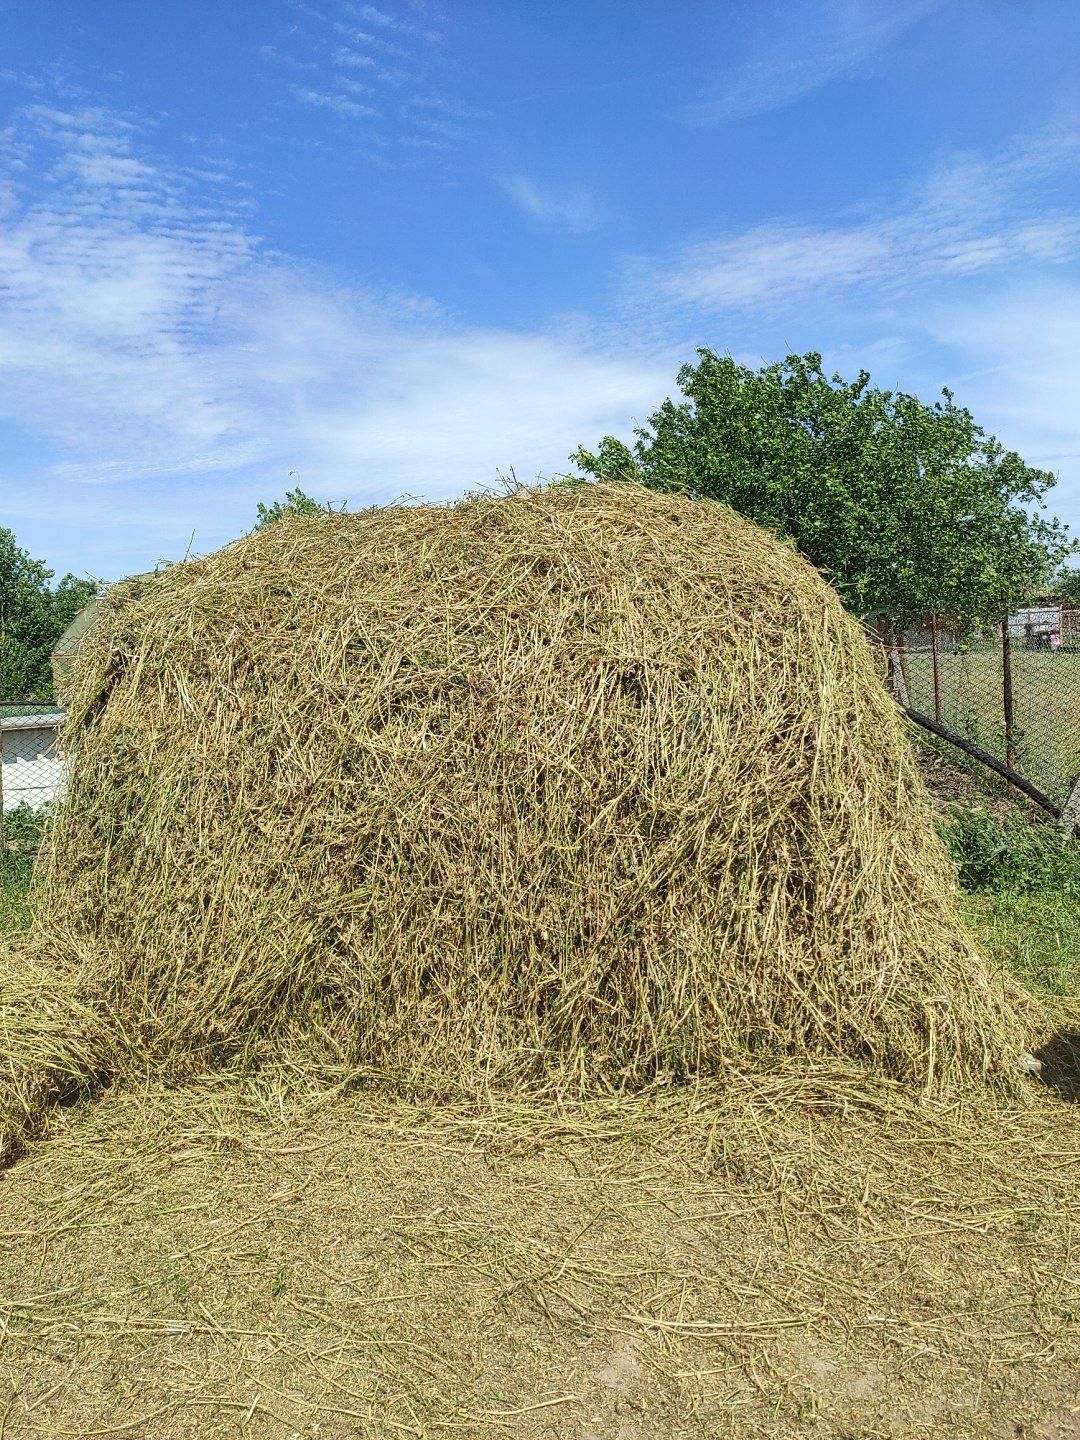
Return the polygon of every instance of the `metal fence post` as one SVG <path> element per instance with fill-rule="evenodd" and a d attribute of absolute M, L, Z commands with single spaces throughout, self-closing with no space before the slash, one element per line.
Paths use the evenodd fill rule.
<path fill-rule="evenodd" d="M 905 631 L 899 630 L 894 633 L 899 666 L 906 695 L 911 695 L 911 678 L 909 673 Z"/>
<path fill-rule="evenodd" d="M 930 620 L 934 707 L 934 717 L 939 725 L 942 720 L 938 635 L 938 619 L 936 615 L 931 615 Z"/>
<path fill-rule="evenodd" d="M 1002 661 L 1003 705 L 1005 732 L 1006 762 L 1009 767 L 1015 769 L 1016 765 L 1014 725 L 1014 706 L 1011 643 L 1008 611 L 1006 606 L 1002 621 Z"/>
<path fill-rule="evenodd" d="M 894 633 L 888 651 L 888 670 L 894 696 L 905 708 L 909 703 L 909 694 L 895 634 Z"/>

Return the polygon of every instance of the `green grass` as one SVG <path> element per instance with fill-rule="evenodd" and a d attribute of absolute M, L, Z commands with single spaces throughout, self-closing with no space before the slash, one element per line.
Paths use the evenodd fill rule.
<path fill-rule="evenodd" d="M 1007 807 L 1003 814 L 993 815 L 983 804 L 953 803 L 938 821 L 944 840 L 958 866 L 966 918 L 992 958 L 1013 971 L 1027 987 L 1047 998 L 1080 998 L 1080 839 L 1068 836 L 1061 827 L 1016 807 Z"/>
<path fill-rule="evenodd" d="M 1025 651 L 1022 647 L 1013 650 L 1013 681 L 1018 769 L 1060 804 L 1080 770 L 1080 652 Z M 940 671 L 943 722 L 1004 759 L 1004 730 L 1000 650 L 941 656 Z M 911 705 L 929 715 L 934 715 L 932 664 L 930 655 L 909 655 L 908 663 Z"/>
<path fill-rule="evenodd" d="M 965 895 L 963 905 L 967 921 L 991 957 L 1014 972 L 1025 986 L 1048 1000 L 1080 1000 L 1080 900 L 1075 896 L 1046 893 L 981 893 Z"/>
<path fill-rule="evenodd" d="M 21 805 L 3 815 L 0 851 L 0 940 L 16 935 L 28 927 L 32 913 L 30 890 L 34 854 L 41 843 L 49 816 L 45 810 L 34 810 L 26 805 Z"/>
<path fill-rule="evenodd" d="M 29 926 L 32 910 L 29 894 L 32 865 L 31 856 L 17 854 L 3 857 L 0 861 L 0 940 L 13 937 L 23 931 Z"/>

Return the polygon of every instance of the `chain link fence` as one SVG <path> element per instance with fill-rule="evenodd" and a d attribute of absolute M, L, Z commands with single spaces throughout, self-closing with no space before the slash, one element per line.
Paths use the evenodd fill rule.
<path fill-rule="evenodd" d="M 1080 611 L 1021 611 L 994 632 L 965 637 L 938 626 L 897 636 L 888 667 L 894 692 L 906 690 L 906 703 L 1008 764 L 1035 785 L 1059 808 L 1066 805 L 1080 775 Z"/>
<path fill-rule="evenodd" d="M 14 816 L 40 811 L 60 793 L 64 780 L 64 763 L 57 749 L 57 733 L 64 716 L 54 701 L 31 702 L 0 702 L 0 840 L 6 841 L 7 831 L 15 829 L 10 822 Z"/>

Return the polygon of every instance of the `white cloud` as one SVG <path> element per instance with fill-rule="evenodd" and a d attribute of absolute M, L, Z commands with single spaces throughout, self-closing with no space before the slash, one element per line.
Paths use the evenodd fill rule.
<path fill-rule="evenodd" d="M 377 113 L 373 108 L 340 94 L 317 91 L 293 86 L 293 93 L 300 99 L 309 105 L 329 109 L 344 117 L 357 117 L 372 116 Z"/>
<path fill-rule="evenodd" d="M 42 182 L 31 197 L 14 178 L 14 209 L 0 241 L 0 412 L 22 437 L 3 457 L 7 510 L 49 538 L 39 550 L 63 566 L 117 573 L 184 550 L 194 530 L 197 551 L 222 543 L 250 524 L 255 505 L 296 469 L 307 489 L 329 497 L 374 502 L 410 492 L 438 500 L 490 482 L 512 466 L 523 479 L 563 469 L 572 448 L 607 431 L 626 432 L 632 418 L 653 408 L 674 368 L 673 356 L 647 357 L 567 333 L 529 334 L 453 323 L 430 300 L 346 290 L 267 251 L 247 226 L 244 193 L 153 163 L 138 132 L 96 112 L 72 115 L 31 116 L 22 129 Z"/>
<path fill-rule="evenodd" d="M 335 22 L 334 28 L 337 32 L 346 35 L 356 43 L 377 49 L 382 53 L 397 58 L 410 58 L 411 52 L 405 47 L 395 42 L 390 41 L 379 35 L 356 29 L 350 26 Z"/>
<path fill-rule="evenodd" d="M 1022 266 L 1061 264 L 1080 253 L 1080 209 L 1054 210 L 1042 190 L 1042 181 L 1076 156 L 1077 137 L 1055 135 L 988 160 L 962 159 L 940 167 L 903 203 L 864 213 L 845 222 L 815 225 L 788 219 L 762 223 L 736 233 L 690 245 L 666 257 L 634 264 L 628 282 L 638 305 L 710 313 L 750 310 L 776 314 L 800 299 L 811 304 L 869 289 L 880 298 L 899 296 L 918 284 Z"/>
<path fill-rule="evenodd" d="M 784 37 L 774 42 L 777 51 L 769 58 L 748 63 L 718 98 L 686 106 L 684 114 L 694 124 L 705 125 L 750 116 L 785 106 L 847 74 L 851 74 L 890 44 L 895 38 L 935 6 L 938 0 L 918 0 L 904 5 L 897 0 L 830 0 L 823 6 L 816 6 L 812 15 L 797 7 L 782 7 Z"/>
<path fill-rule="evenodd" d="M 114 415 L 116 427 L 135 438 L 153 426 L 190 451 L 214 448 L 228 438 L 232 423 L 221 409 L 215 378 L 199 361 L 199 337 L 215 322 L 220 295 L 250 267 L 255 243 L 239 223 L 240 197 L 230 192 L 213 211 L 205 205 L 206 194 L 181 170 L 161 175 L 131 152 L 131 128 L 95 110 L 74 114 L 37 109 L 29 118 L 44 142 L 45 195 L 35 203 L 26 204 L 16 183 L 14 210 L 0 239 L 0 367 L 8 412 L 21 419 L 47 414 L 51 434 L 73 440 L 93 415 Z M 116 396 L 125 398 L 118 413 Z"/>
<path fill-rule="evenodd" d="M 415 25 L 411 22 L 390 14 L 369 4 L 354 5 L 350 4 L 347 8 L 363 21 L 402 35 L 413 35 L 429 43 L 438 43 L 442 37 L 438 32 Z"/>
<path fill-rule="evenodd" d="M 583 187 L 577 186 L 542 184 L 521 172 L 499 175 L 497 182 L 506 195 L 523 213 L 547 227 L 582 233 L 596 228 L 603 221 L 603 211 L 595 196 Z"/>
<path fill-rule="evenodd" d="M 864 206 L 857 214 L 816 225 L 789 216 L 632 263 L 624 277 L 626 310 L 644 333 L 679 335 L 756 365 L 798 350 L 823 351 L 826 365 L 850 376 L 867 367 L 876 383 L 933 399 L 947 385 L 986 429 L 1032 464 L 1060 476 L 1049 506 L 1080 530 L 1080 435 L 1075 404 L 1080 378 L 1080 205 L 1067 205 L 1078 145 L 1075 134 L 1048 134 L 992 157 L 966 156 L 938 163 L 905 197 Z"/>
<path fill-rule="evenodd" d="M 293 97 L 304 104 L 334 111 L 343 118 L 359 118 L 379 113 L 387 123 L 380 133 L 356 134 L 356 142 L 365 147 L 368 161 L 386 168 L 416 165 L 418 151 L 432 151 L 430 158 L 436 166 L 444 155 L 468 139 L 464 127 L 445 124 L 434 139 L 435 123 L 418 117 L 418 110 L 428 105 L 460 120 L 471 117 L 475 112 L 438 93 L 437 76 L 443 83 L 454 69 L 439 50 L 440 34 L 384 11 L 340 0 L 331 15 L 298 0 L 289 2 L 310 20 L 309 33 L 300 33 L 297 41 L 323 56 L 309 82 L 290 86 Z M 268 58 L 291 62 L 270 47 L 264 47 Z M 357 28 L 360 19 L 373 28 Z"/>
<path fill-rule="evenodd" d="M 1049 503 L 1080 525 L 1080 425 L 1077 420 L 1076 397 L 1080 392 L 1080 279 L 1062 277 L 1053 280 L 1017 278 L 976 305 L 942 301 L 920 307 L 913 319 L 916 330 L 973 367 L 956 375 L 955 384 L 960 398 L 986 427 L 1029 463 L 1058 474 L 1061 480 Z"/>
<path fill-rule="evenodd" d="M 370 5 L 365 4 L 358 7 L 358 12 L 361 17 L 371 22 L 390 28 L 398 29 L 398 23 L 389 15 Z"/>
<path fill-rule="evenodd" d="M 293 69 L 314 70 L 318 68 L 317 62 L 311 61 L 304 61 L 294 56 L 282 52 L 272 45 L 266 44 L 258 46 L 258 54 L 264 59 Z"/>
<path fill-rule="evenodd" d="M 373 68 L 376 62 L 369 56 L 356 51 L 341 47 L 334 52 L 334 60 L 340 66 L 355 68 Z"/>
<path fill-rule="evenodd" d="M 449 326 L 428 320 L 409 322 L 379 306 L 349 304 L 346 297 L 335 297 L 321 306 L 308 291 L 281 294 L 277 304 L 263 308 L 264 326 L 255 344 L 274 361 L 278 425 L 301 472 L 313 465 L 342 492 L 366 499 L 385 497 L 388 488 L 442 498 L 490 480 L 513 465 L 521 479 L 564 469 L 571 449 L 612 429 L 625 433 L 632 415 L 653 408 L 673 374 L 671 362 L 595 350 L 565 335 L 523 334 L 491 328 Z"/>
<path fill-rule="evenodd" d="M 6 513 L 19 520 L 19 538 L 59 565 L 110 575 L 184 552 L 212 548 L 250 525 L 255 501 L 283 491 L 294 468 L 306 489 L 329 499 L 371 503 L 410 493 L 438 500 L 490 482 L 513 465 L 522 479 L 560 471 L 573 447 L 608 433 L 626 434 L 669 392 L 675 372 L 711 316 L 721 344 L 772 359 L 790 349 L 819 349 L 849 373 L 868 363 L 876 380 L 932 395 L 947 382 L 978 419 L 1031 461 L 1061 472 L 1060 507 L 1080 518 L 1080 449 L 1071 401 L 1080 383 L 1080 284 L 1063 263 L 1077 247 L 1076 217 L 1054 209 L 1045 192 L 1074 154 L 1067 139 L 939 166 L 909 201 L 818 227 L 790 219 L 732 234 L 642 265 L 627 318 L 602 331 L 600 316 L 585 317 L 579 328 L 528 333 L 456 323 L 429 300 L 346 289 L 269 251 L 252 231 L 248 194 L 223 171 L 162 166 L 135 125 L 95 110 L 73 113 L 39 107 L 1 138 L 8 163 L 7 213 L 0 237 L 0 413 L 9 431 L 2 463 Z"/>

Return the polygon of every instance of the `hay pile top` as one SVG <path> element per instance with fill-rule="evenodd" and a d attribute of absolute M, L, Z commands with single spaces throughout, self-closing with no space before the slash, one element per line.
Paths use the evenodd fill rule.
<path fill-rule="evenodd" d="M 935 836 L 897 715 L 875 673 L 862 632 L 817 573 L 786 547 L 721 506 L 624 487 L 580 486 L 463 502 L 294 519 L 109 597 L 78 659 L 67 739 L 74 771 L 45 874 L 33 952 L 56 996 L 71 993 L 66 1025 L 99 1075 L 279 1059 L 362 1068 L 412 1092 L 456 1095 L 508 1084 L 576 1091 L 702 1075 L 778 1056 L 845 1057 L 928 1087 L 1010 1074 L 1024 1042 L 1016 998 L 994 979 L 953 913 L 954 876 Z"/>

